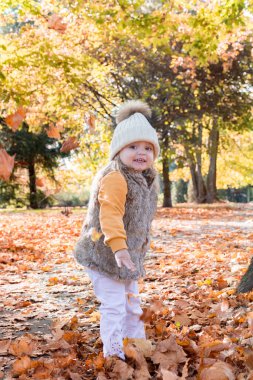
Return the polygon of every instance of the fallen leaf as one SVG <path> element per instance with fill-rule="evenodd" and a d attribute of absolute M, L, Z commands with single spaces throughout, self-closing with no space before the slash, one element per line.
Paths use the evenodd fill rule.
<path fill-rule="evenodd" d="M 19 359 L 18 359 L 13 363 L 13 367 L 12 369 L 14 376 L 21 375 L 27 372 L 32 366 L 32 362 L 29 356 L 24 356 Z"/>
<path fill-rule="evenodd" d="M 200 380 L 235 380 L 235 376 L 230 365 L 224 362 L 218 361 L 210 367 L 208 368 L 204 368 L 200 373 L 200 377 L 199 375 Z"/>
<path fill-rule="evenodd" d="M 130 380 L 134 377 L 133 376 L 134 369 L 132 368 L 126 363 L 119 359 L 117 359 L 112 372 L 113 375 L 115 380 L 119 379 L 124 380 Z"/>
<path fill-rule="evenodd" d="M 170 371 L 166 370 L 163 367 L 161 370 L 162 378 L 162 380 L 178 380 L 179 378 L 176 374 Z"/>
<path fill-rule="evenodd" d="M 13 355 L 19 357 L 23 355 L 30 355 L 34 352 L 37 347 L 37 344 L 32 338 L 29 334 L 22 336 L 16 340 L 11 342 L 9 349 L 9 352 Z"/>
<path fill-rule="evenodd" d="M 160 364 L 161 368 L 162 368 L 169 370 L 176 371 L 177 369 L 178 364 L 183 363 L 186 361 L 186 355 L 182 347 L 177 344 L 174 336 L 171 335 L 168 339 L 159 342 L 151 358 L 152 361 L 156 364 Z"/>

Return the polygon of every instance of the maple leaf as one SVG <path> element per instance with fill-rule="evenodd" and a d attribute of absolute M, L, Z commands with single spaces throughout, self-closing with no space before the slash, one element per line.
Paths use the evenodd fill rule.
<path fill-rule="evenodd" d="M 58 14 L 53 14 L 53 15 L 49 17 L 48 22 L 48 27 L 49 29 L 53 29 L 60 33 L 65 33 L 67 26 L 67 24 L 62 22 L 63 18 L 57 15 Z"/>
<path fill-rule="evenodd" d="M 19 107 L 16 112 L 6 117 L 5 120 L 6 124 L 15 132 L 18 128 L 25 118 L 26 114 L 26 110 L 22 107 Z"/>
<path fill-rule="evenodd" d="M 13 170 L 14 166 L 15 155 L 13 156 L 8 155 L 8 154 L 4 149 L 0 149 L 0 178 L 4 180 L 4 181 L 8 181 Z"/>
<path fill-rule="evenodd" d="M 68 139 L 64 141 L 60 150 L 61 152 L 66 153 L 78 147 L 79 145 L 79 141 L 78 143 L 77 138 L 72 136 L 73 137 L 68 137 Z"/>

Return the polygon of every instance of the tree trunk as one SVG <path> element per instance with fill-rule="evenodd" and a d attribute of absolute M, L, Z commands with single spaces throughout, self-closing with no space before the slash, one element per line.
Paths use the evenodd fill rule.
<path fill-rule="evenodd" d="M 244 293 L 249 292 L 253 290 L 253 258 L 252 256 L 250 264 L 246 272 L 241 279 L 239 284 L 236 290 L 237 293 Z"/>
<path fill-rule="evenodd" d="M 215 120 L 214 119 L 212 128 L 210 132 L 209 141 L 209 168 L 207 178 L 207 203 L 213 203 L 218 200 L 217 199 L 216 174 L 217 176 L 217 159 L 219 140 L 219 133 L 218 129 L 217 120 Z"/>
<path fill-rule="evenodd" d="M 163 191 L 164 195 L 163 202 L 163 207 L 172 207 L 171 190 L 169 175 L 169 160 L 167 156 L 167 149 L 168 138 L 166 137 L 164 146 L 165 144 L 164 151 L 162 157 L 163 177 Z"/>
<path fill-rule="evenodd" d="M 190 200 L 188 195 L 188 201 L 191 202 L 198 202 L 198 180 L 196 168 L 196 164 L 194 156 L 190 151 L 186 145 L 185 148 L 186 155 L 189 165 L 191 176 L 192 191 L 191 192 L 191 196 Z"/>
<path fill-rule="evenodd" d="M 197 173 L 196 172 L 197 179 L 197 203 L 201 204 L 206 202 L 206 188 L 203 177 L 202 172 L 202 125 L 198 123 L 198 145 L 196 148 L 196 153 Z"/>
<path fill-rule="evenodd" d="M 31 163 L 30 161 L 28 166 L 29 178 L 29 188 L 30 194 L 29 192 L 30 207 L 33 209 L 38 209 L 37 193 L 36 184 L 36 179 L 35 166 L 33 160 Z"/>
<path fill-rule="evenodd" d="M 191 195 L 192 199 L 188 199 L 189 202 L 197 202 L 198 196 L 198 183 L 196 169 L 195 165 L 192 161 L 190 164 L 191 181 L 192 183 L 192 190 Z"/>

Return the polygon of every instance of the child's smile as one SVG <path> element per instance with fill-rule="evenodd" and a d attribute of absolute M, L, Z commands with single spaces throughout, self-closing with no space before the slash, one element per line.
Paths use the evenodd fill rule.
<path fill-rule="evenodd" d="M 151 167 L 154 161 L 154 149 L 152 144 L 148 142 L 143 141 L 139 141 L 130 144 L 123 148 L 120 152 L 120 158 L 123 163 L 129 167 L 134 169 L 137 171 L 143 171 Z"/>

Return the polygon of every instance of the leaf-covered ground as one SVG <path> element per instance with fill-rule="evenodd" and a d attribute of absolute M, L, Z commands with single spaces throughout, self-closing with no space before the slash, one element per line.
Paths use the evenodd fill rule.
<path fill-rule="evenodd" d="M 72 251 L 81 229 L 83 214 L 79 212 L 64 216 L 60 211 L 0 213 L 0 268 L 1 272 L 0 337 L 0 379 L 70 379 L 74 380 L 89 379 L 135 379 L 142 380 L 149 379 L 166 380 L 185 379 L 214 380 L 253 379 L 253 315 L 252 308 L 253 294 L 235 296 L 234 291 L 239 279 L 244 272 L 253 253 L 253 209 L 245 206 L 235 208 L 223 206 L 208 208 L 191 208 L 159 209 L 153 225 L 151 249 L 146 260 L 147 277 L 139 283 L 144 312 L 142 317 L 146 324 L 147 340 L 124 341 L 127 362 L 113 358 L 105 361 L 101 355 L 102 348 L 99 336 L 99 318 L 98 305 L 86 273 L 73 260 Z"/>

